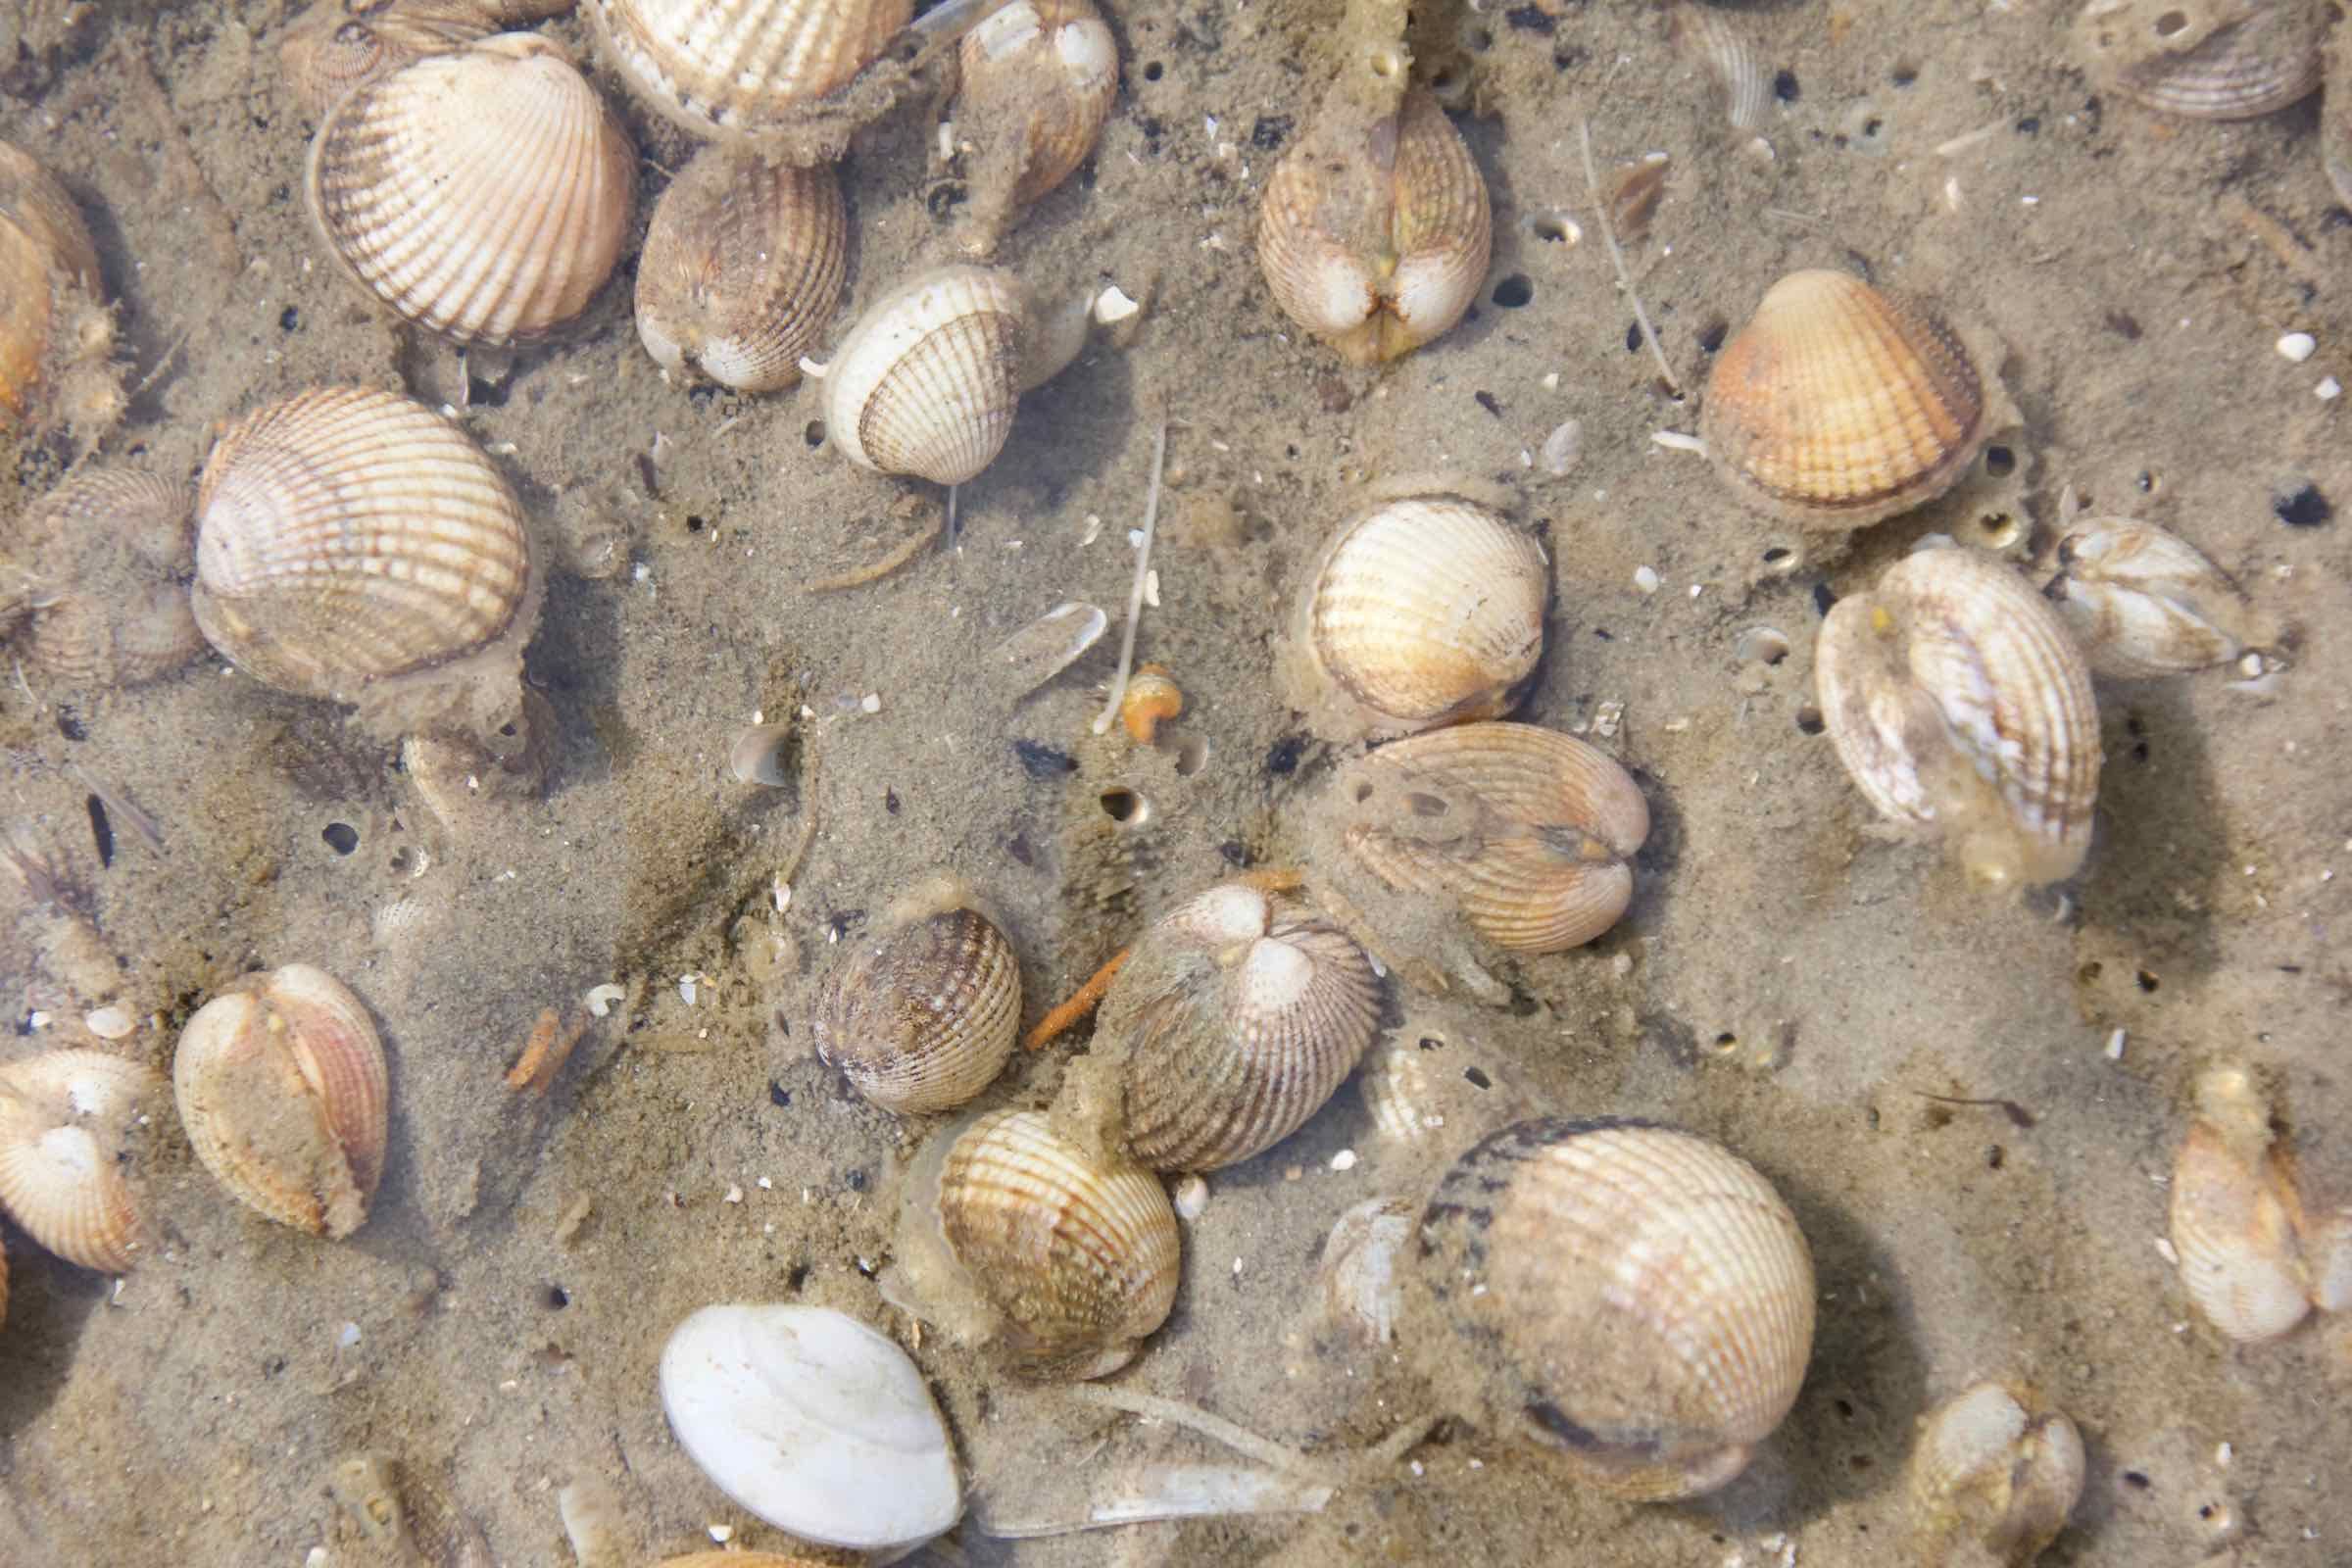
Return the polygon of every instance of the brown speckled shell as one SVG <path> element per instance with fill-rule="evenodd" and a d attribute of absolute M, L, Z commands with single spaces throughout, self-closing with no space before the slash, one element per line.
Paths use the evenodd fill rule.
<path fill-rule="evenodd" d="M 1530 954 L 1558 952 L 1595 939 L 1621 916 L 1634 892 L 1631 858 L 1648 835 L 1648 807 L 1631 777 L 1605 754 L 1576 738 L 1532 725 L 1494 721 L 1443 729 L 1388 744 L 1341 770 L 1324 808 L 1338 814 L 1345 849 L 1390 888 L 1450 902 L 1474 931 L 1503 951 Z"/>
<path fill-rule="evenodd" d="M 1104 998 L 1097 1025 L 1096 1052 L 1123 1054 L 1125 1137 L 1136 1157 L 1156 1170 L 1207 1171 L 1238 1163 L 1275 1145 L 1319 1109 L 1359 1061 L 1377 1032 L 1381 987 L 1368 957 L 1348 935 L 1318 916 L 1238 882 L 1221 884 L 1180 906 L 1147 931 Z"/>
<path fill-rule="evenodd" d="M 1810 527 L 1858 528 L 1924 504 L 1956 484 L 1991 433 L 2001 401 L 1964 336 L 1927 304 L 1834 270 L 1805 270 L 1783 277 L 1766 292 L 1754 315 L 1721 349 L 1709 377 L 1699 430 L 1718 471 L 1740 497 L 1763 510 Z"/>
<path fill-rule="evenodd" d="M 2055 551 L 2061 573 L 2043 589 L 2081 642 L 2093 669 L 2101 674 L 2130 678 L 2184 673 L 2234 660 L 2249 647 L 2267 645 L 2277 632 L 2213 562 L 2179 535 L 2134 519 L 2091 516 L 2070 522 Z"/>
<path fill-rule="evenodd" d="M 1482 1407 L 1463 1414 L 1556 1450 L 1579 1476 L 1607 1491 L 1635 1498 L 1674 1498 L 1712 1491 L 1736 1476 L 1792 1404 L 1808 1364 L 1815 1317 L 1815 1287 L 1808 1249 L 1794 1219 L 1770 1183 L 1745 1161 L 1710 1141 L 1675 1129 L 1635 1122 L 1543 1119 L 1515 1124 L 1474 1146 L 1441 1179 L 1423 1216 L 1419 1271 L 1430 1319 L 1399 1335 L 1422 1356 L 1473 1374 Z"/>
<path fill-rule="evenodd" d="M 194 562 L 190 494 L 185 484 L 127 469 L 98 468 L 80 472 L 34 505 L 11 532 L 8 548 L 30 571 L 28 626 L 19 644 L 31 667 L 52 678 L 84 685 L 127 685 L 149 680 L 180 667 L 204 649 L 187 593 Z"/>
<path fill-rule="evenodd" d="M 388 1141 L 389 1079 L 381 1042 L 363 1003 L 330 974 L 299 963 L 247 977 L 198 1009 L 182 1031 L 174 1058 L 173 1083 L 179 1116 L 198 1158 L 234 1197 L 274 1221 L 339 1240 L 361 1226 L 383 1169 Z"/>
<path fill-rule="evenodd" d="M 990 1344 L 1015 1367 L 1033 1376 L 1095 1376 L 1122 1364 L 1170 1312 L 1178 1282 L 1181 1241 L 1175 1214 L 1157 1178 L 1137 1165 L 1101 1163 L 1054 1131 L 1042 1112 L 999 1110 L 941 1134 L 913 1178 L 934 1206 L 937 1226 L 956 1263 L 1001 1318 Z"/>
<path fill-rule="evenodd" d="M 129 1271 L 142 1250 L 144 1226 L 140 1200 L 128 1177 L 124 1148 L 157 1085 L 139 1064 L 93 1050 L 51 1051 L 0 1069 L 0 1204 L 40 1247 L 73 1263 L 112 1275 Z"/>
<path fill-rule="evenodd" d="M 1013 1050 L 1021 1008 L 1017 956 L 1001 931 L 980 911 L 959 906 L 920 916 L 856 944 L 831 975 L 814 1026 L 819 1056 L 842 1070 L 864 1099 L 898 1113 L 946 1110 L 968 1102 L 995 1079 Z"/>

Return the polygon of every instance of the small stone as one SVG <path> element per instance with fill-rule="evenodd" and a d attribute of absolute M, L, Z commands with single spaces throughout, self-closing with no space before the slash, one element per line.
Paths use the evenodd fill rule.
<path fill-rule="evenodd" d="M 2291 363 L 2300 364 L 2308 360 L 2317 350 L 2317 340 L 2309 333 L 2297 331 L 2284 334 L 2278 339 L 2276 345 L 2277 352 Z"/>
<path fill-rule="evenodd" d="M 2105 1057 L 2110 1060 L 2119 1060 L 2123 1057 L 2127 1037 L 2127 1030 L 2119 1028 L 2113 1031 L 2107 1041 L 2104 1051 Z"/>
<path fill-rule="evenodd" d="M 1197 1218 L 1204 1209 L 1209 1196 L 1207 1184 L 1198 1173 L 1185 1175 L 1175 1186 L 1172 1199 L 1173 1206 L 1179 1217 L 1189 1221 Z"/>
<path fill-rule="evenodd" d="M 1654 594 L 1659 588 L 1661 581 L 1658 573 L 1648 565 L 1643 565 L 1637 568 L 1633 576 L 1633 582 L 1638 592 L 1646 595 Z"/>
<path fill-rule="evenodd" d="M 1099 324 L 1111 325 L 1135 316 L 1141 309 L 1141 305 L 1113 284 L 1097 296 L 1093 306 L 1094 318 Z"/>
<path fill-rule="evenodd" d="M 1352 1169 L 1358 1159 L 1353 1150 L 1343 1150 L 1334 1154 L 1330 1161 L 1330 1168 L 1336 1172 L 1343 1172 Z"/>
<path fill-rule="evenodd" d="M 2314 388 L 2314 395 L 2322 401 L 2333 401 L 2341 395 L 2343 389 L 2339 380 L 2333 374 L 2323 378 Z"/>
<path fill-rule="evenodd" d="M 881 709 L 881 700 L 878 693 L 868 693 L 860 701 L 859 706 L 862 711 L 869 714 L 878 713 Z"/>

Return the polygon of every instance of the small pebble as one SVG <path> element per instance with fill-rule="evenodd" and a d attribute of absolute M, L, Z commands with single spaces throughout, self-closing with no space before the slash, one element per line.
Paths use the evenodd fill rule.
<path fill-rule="evenodd" d="M 708 1527 L 708 1534 L 714 1543 L 722 1545 L 731 1541 L 734 1533 L 733 1527 L 723 1524 L 713 1524 Z"/>
<path fill-rule="evenodd" d="M 1114 324 L 1135 316 L 1141 308 L 1139 304 L 1113 284 L 1105 288 L 1096 299 L 1093 306 L 1094 318 L 1099 324 L 1107 325 Z"/>
<path fill-rule="evenodd" d="M 869 714 L 878 713 L 881 709 L 881 700 L 877 693 L 869 693 L 860 700 L 859 706 L 861 710 Z"/>
<path fill-rule="evenodd" d="M 2314 395 L 2322 401 L 2332 401 L 2341 395 L 2343 389 L 2339 380 L 2333 374 L 2323 378 L 2314 389 Z"/>
<path fill-rule="evenodd" d="M 2281 335 L 2276 342 L 2277 352 L 2291 363 L 2299 364 L 2305 362 L 2317 351 L 2317 341 L 2311 334 L 2297 331 Z"/>
<path fill-rule="evenodd" d="M 1653 594 L 1658 590 L 1661 580 L 1657 572 L 1649 566 L 1643 565 L 1637 568 L 1633 577 L 1634 585 L 1638 591 L 1645 595 Z"/>
<path fill-rule="evenodd" d="M 2104 1052 L 2106 1058 L 2110 1060 L 2119 1060 L 2123 1057 L 2127 1037 L 2127 1030 L 2119 1028 L 2113 1031 L 2107 1040 Z"/>
<path fill-rule="evenodd" d="M 1176 1213 L 1185 1220 L 1196 1219 L 1204 1210 L 1209 1195 L 1207 1183 L 1196 1173 L 1187 1175 L 1176 1184 L 1172 1200 Z"/>
<path fill-rule="evenodd" d="M 1330 1161 L 1330 1168 L 1336 1172 L 1344 1172 L 1352 1169 L 1358 1159 L 1353 1150 L 1343 1150 L 1333 1155 Z"/>

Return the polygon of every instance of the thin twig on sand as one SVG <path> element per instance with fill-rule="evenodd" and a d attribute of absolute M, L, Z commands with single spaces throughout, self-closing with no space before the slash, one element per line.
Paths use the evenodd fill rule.
<path fill-rule="evenodd" d="M 1601 193 L 1588 122 L 1580 121 L 1578 128 L 1583 162 L 1601 233 L 1622 286 L 1631 302 L 1642 336 L 1654 357 L 1669 390 L 1680 397 L 1682 388 L 1663 351 L 1656 333 L 1633 280 L 1623 253 L 1615 234 L 1608 204 Z"/>

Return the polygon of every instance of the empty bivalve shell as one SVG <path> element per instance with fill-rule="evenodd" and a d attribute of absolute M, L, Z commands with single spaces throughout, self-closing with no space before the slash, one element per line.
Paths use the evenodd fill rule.
<path fill-rule="evenodd" d="M 1925 1568 L 2026 1568 L 2063 1529 L 2082 1488 L 2086 1458 L 2079 1430 L 2063 1412 L 2051 1409 L 2033 1390 L 1984 1381 L 1936 1406 L 1923 1421 L 1910 1468 L 1913 1520 Z"/>
<path fill-rule="evenodd" d="M 1785 1202 L 1757 1170 L 1718 1145 L 1686 1132 L 1640 1122 L 1544 1119 L 1516 1123 L 1476 1145 L 1441 1178 L 1423 1215 L 1421 1250 L 1399 1334 L 1447 1389 L 1475 1388 L 1471 1419 L 1556 1450 L 1579 1477 L 1623 1497 L 1663 1500 L 1708 1493 L 1735 1478 L 1792 1404 L 1809 1361 L 1816 1295 L 1808 1248 Z"/>
<path fill-rule="evenodd" d="M 941 1111 L 969 1102 L 996 1077 L 1012 1051 L 1018 1028 L 1021 996 L 1017 957 L 999 927 L 953 885 L 921 891 L 888 914 L 877 931 L 851 947 L 830 975 L 812 1025 L 819 1056 L 841 1070 L 864 1098 L 896 1113 Z"/>
<path fill-rule="evenodd" d="M 1018 280 L 1003 270 L 958 265 L 922 273 L 887 292 L 861 315 L 823 370 L 824 428 L 834 445 L 858 466 L 885 473 L 916 475 L 948 486 L 973 479 L 994 459 L 1009 433 L 1019 395 L 1018 358 L 1026 302 Z"/>
<path fill-rule="evenodd" d="M 2076 38 L 2103 82 L 2121 95 L 2161 112 L 2196 119 L 2234 120 L 2266 115 L 2299 101 L 2322 84 L 2328 7 L 2320 0 L 2092 0 L 2077 18 Z"/>
<path fill-rule="evenodd" d="M 847 270 L 849 220 L 837 177 L 830 168 L 769 165 L 724 148 L 706 148 L 689 163 L 657 203 L 637 270 L 635 308 L 638 336 L 664 370 L 692 369 L 733 390 L 765 393 L 799 380 L 801 358 L 813 346 L 839 303 Z"/>
<path fill-rule="evenodd" d="M 1996 886 L 2057 882 L 2078 871 L 2089 847 L 2102 752 L 2088 671 L 2072 635 L 2051 606 L 2005 564 L 1954 547 L 1923 548 L 1886 569 L 1873 589 L 1838 600 L 1825 618 L 1816 646 L 1816 681 L 1826 729 L 1848 772 L 1881 816 L 1919 837 L 1940 837 L 1973 880 Z"/>
<path fill-rule="evenodd" d="M 609 56 L 645 104 L 699 136 L 759 141 L 795 126 L 798 110 L 849 83 L 908 24 L 913 0 L 585 0 L 584 9 Z"/>
<path fill-rule="evenodd" d="M 1015 1369 L 1030 1376 L 1093 1378 L 1124 1365 L 1172 1308 L 1178 1282 L 1181 1242 L 1176 1217 L 1158 1178 L 1135 1164 L 1098 1158 L 1054 1130 L 1043 1112 L 997 1110 L 951 1126 L 928 1142 L 909 1172 L 899 1230 L 899 1264 L 911 1307 L 967 1343 L 986 1345 Z"/>
<path fill-rule="evenodd" d="M 345 272 L 403 318 L 461 342 L 498 345 L 537 337 L 581 314 L 611 273 L 629 228 L 635 172 L 635 150 L 602 100 L 556 44 L 534 32 L 488 37 L 457 53 L 426 57 L 346 94 L 324 118 L 312 144 L 305 184 L 317 228 Z"/>
<path fill-rule="evenodd" d="M 129 1271 L 143 1247 L 141 1197 L 130 1181 L 130 1143 L 157 1084 L 139 1064 L 93 1050 L 55 1050 L 0 1068 L 0 1204 L 39 1246 L 70 1262 L 112 1275 Z"/>
<path fill-rule="evenodd" d="M 1722 347 L 1709 377 L 1699 432 L 1718 471 L 1740 497 L 1763 510 L 1810 527 L 1850 530 L 1915 508 L 1944 493 L 1959 480 L 1993 432 L 2013 419 L 1988 359 L 1928 304 L 1835 270 L 1804 270 L 1783 277 L 1767 291 L 1750 320 Z"/>
<path fill-rule="evenodd" d="M 1507 712 L 1533 675 L 1543 650 L 1544 616 L 1549 594 L 1549 565 L 1536 541 L 1481 507 L 1447 496 L 1425 496 L 1383 503 L 1348 521 L 1323 550 L 1298 595 L 1278 665 L 1293 704 L 1306 710 L 1310 727 L 1334 740 L 1395 735 Z"/>
<path fill-rule="evenodd" d="M 1156 1170 L 1207 1171 L 1248 1159 L 1288 1136 L 1324 1104 L 1361 1058 L 1377 1031 L 1381 987 L 1370 960 L 1353 939 L 1322 917 L 1239 880 L 1218 885 L 1177 906 L 1147 931 L 1103 998 L 1091 1054 L 1116 1071 L 1122 1087 L 1124 1138 L 1137 1158 Z"/>
<path fill-rule="evenodd" d="M 196 1155 L 233 1197 L 276 1222 L 337 1240 L 348 1236 L 362 1224 L 383 1169 L 388 1140 L 389 1080 L 382 1045 L 365 1004 L 334 977 L 313 966 L 297 964 L 244 978 L 198 1009 L 181 1032 L 172 1069 L 178 1113 Z"/>

